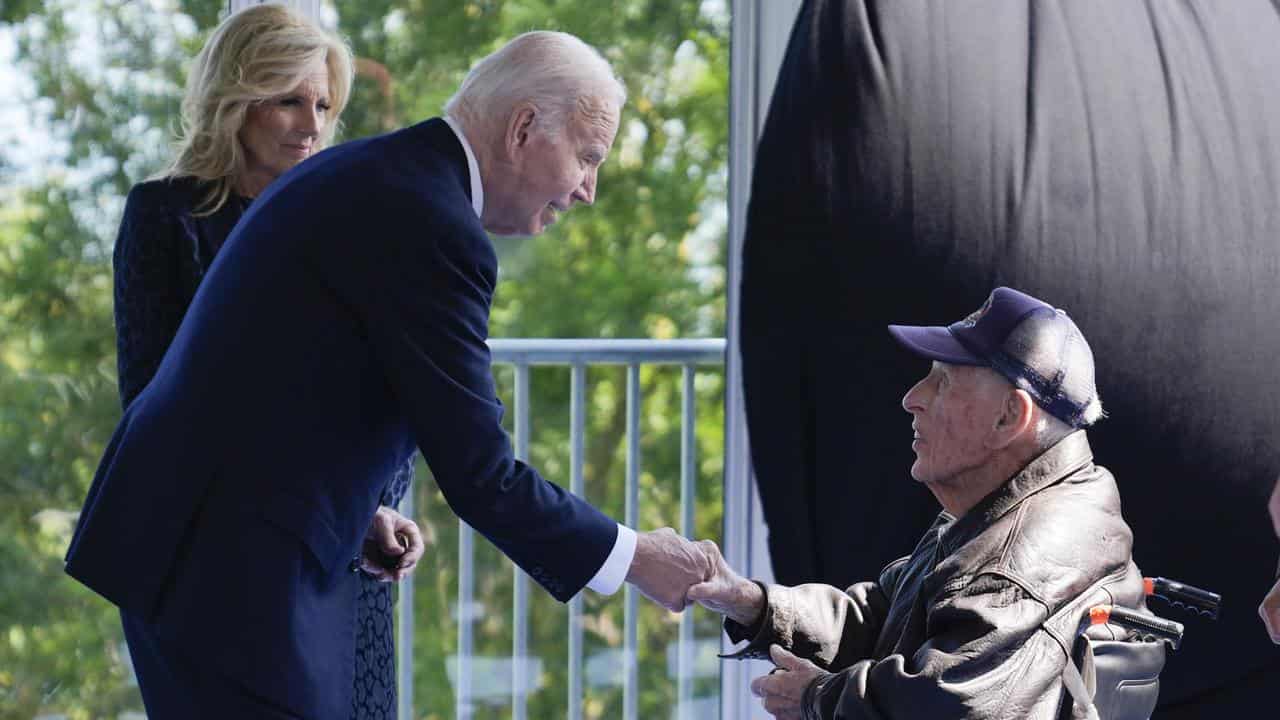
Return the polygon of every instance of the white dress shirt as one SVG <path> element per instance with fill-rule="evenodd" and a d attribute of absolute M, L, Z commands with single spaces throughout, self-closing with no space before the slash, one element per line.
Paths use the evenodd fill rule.
<path fill-rule="evenodd" d="M 619 523 L 617 536 L 613 548 L 601 567 L 587 584 L 588 588 L 600 594 L 610 595 L 616 592 L 624 582 L 633 559 L 637 540 L 636 532 L 628 527 Z M 444 116 L 444 120 L 454 132 L 463 147 L 469 169 L 472 205 L 477 217 L 482 217 L 484 197 L 479 167 L 471 146 L 460 126 L 452 117 Z"/>

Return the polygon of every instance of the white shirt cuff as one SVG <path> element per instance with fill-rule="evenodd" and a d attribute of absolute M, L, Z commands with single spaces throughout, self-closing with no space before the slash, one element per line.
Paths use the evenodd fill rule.
<path fill-rule="evenodd" d="M 612 595 L 622 586 L 628 573 L 635 553 L 637 538 L 635 531 L 619 523 L 614 547 L 597 573 L 587 584 L 588 588 L 603 595 Z"/>

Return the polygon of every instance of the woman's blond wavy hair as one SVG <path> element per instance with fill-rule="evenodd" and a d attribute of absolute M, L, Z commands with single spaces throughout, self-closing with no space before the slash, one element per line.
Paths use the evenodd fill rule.
<path fill-rule="evenodd" d="M 328 71 L 330 108 L 317 143 L 322 149 L 331 142 L 337 130 L 339 118 L 349 98 L 353 71 L 350 51 L 342 40 L 321 29 L 306 17 L 282 5 L 267 4 L 250 7 L 226 18 L 215 30 L 191 65 L 181 109 L 181 126 L 172 163 L 154 177 L 164 179 L 194 177 L 210 188 L 197 209 L 196 215 L 208 215 L 217 211 L 228 199 L 236 181 L 246 170 L 245 152 L 238 139 L 249 106 L 292 92 L 303 80 L 306 68 L 318 58 L 323 58 Z"/>

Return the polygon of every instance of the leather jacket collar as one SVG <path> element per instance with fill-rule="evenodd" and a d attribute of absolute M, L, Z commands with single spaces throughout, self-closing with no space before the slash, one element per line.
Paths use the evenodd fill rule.
<path fill-rule="evenodd" d="M 945 530 L 939 542 L 939 557 L 946 557 L 966 542 L 979 534 L 1000 518 L 1016 508 L 1022 501 L 1092 462 L 1092 453 L 1085 430 L 1076 430 L 1035 458 L 1018 473 L 978 502 L 971 510 Z"/>

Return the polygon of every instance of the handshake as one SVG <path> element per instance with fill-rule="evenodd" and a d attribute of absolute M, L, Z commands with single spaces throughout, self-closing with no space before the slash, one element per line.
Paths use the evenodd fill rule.
<path fill-rule="evenodd" d="M 655 531 L 638 533 L 635 554 L 626 579 L 648 598 L 673 612 L 683 611 L 690 603 L 696 603 L 747 626 L 753 623 L 765 609 L 765 596 L 757 584 L 740 576 L 728 565 L 716 544 L 710 540 L 692 541 L 681 536 L 668 527 Z"/>
<path fill-rule="evenodd" d="M 689 541 L 668 528 L 638 534 L 636 551 L 627 579 L 647 597 L 670 610 L 678 612 L 695 602 L 744 626 L 752 626 L 765 610 L 766 599 L 760 586 L 736 573 L 727 563 L 715 543 L 709 540 Z M 751 692 L 761 699 L 763 708 L 779 720 L 797 720 L 802 716 L 801 701 L 808 686 L 825 672 L 808 659 L 800 658 L 775 643 L 770 649 L 770 656 L 776 667 L 775 671 L 755 679 L 751 685 Z"/>

